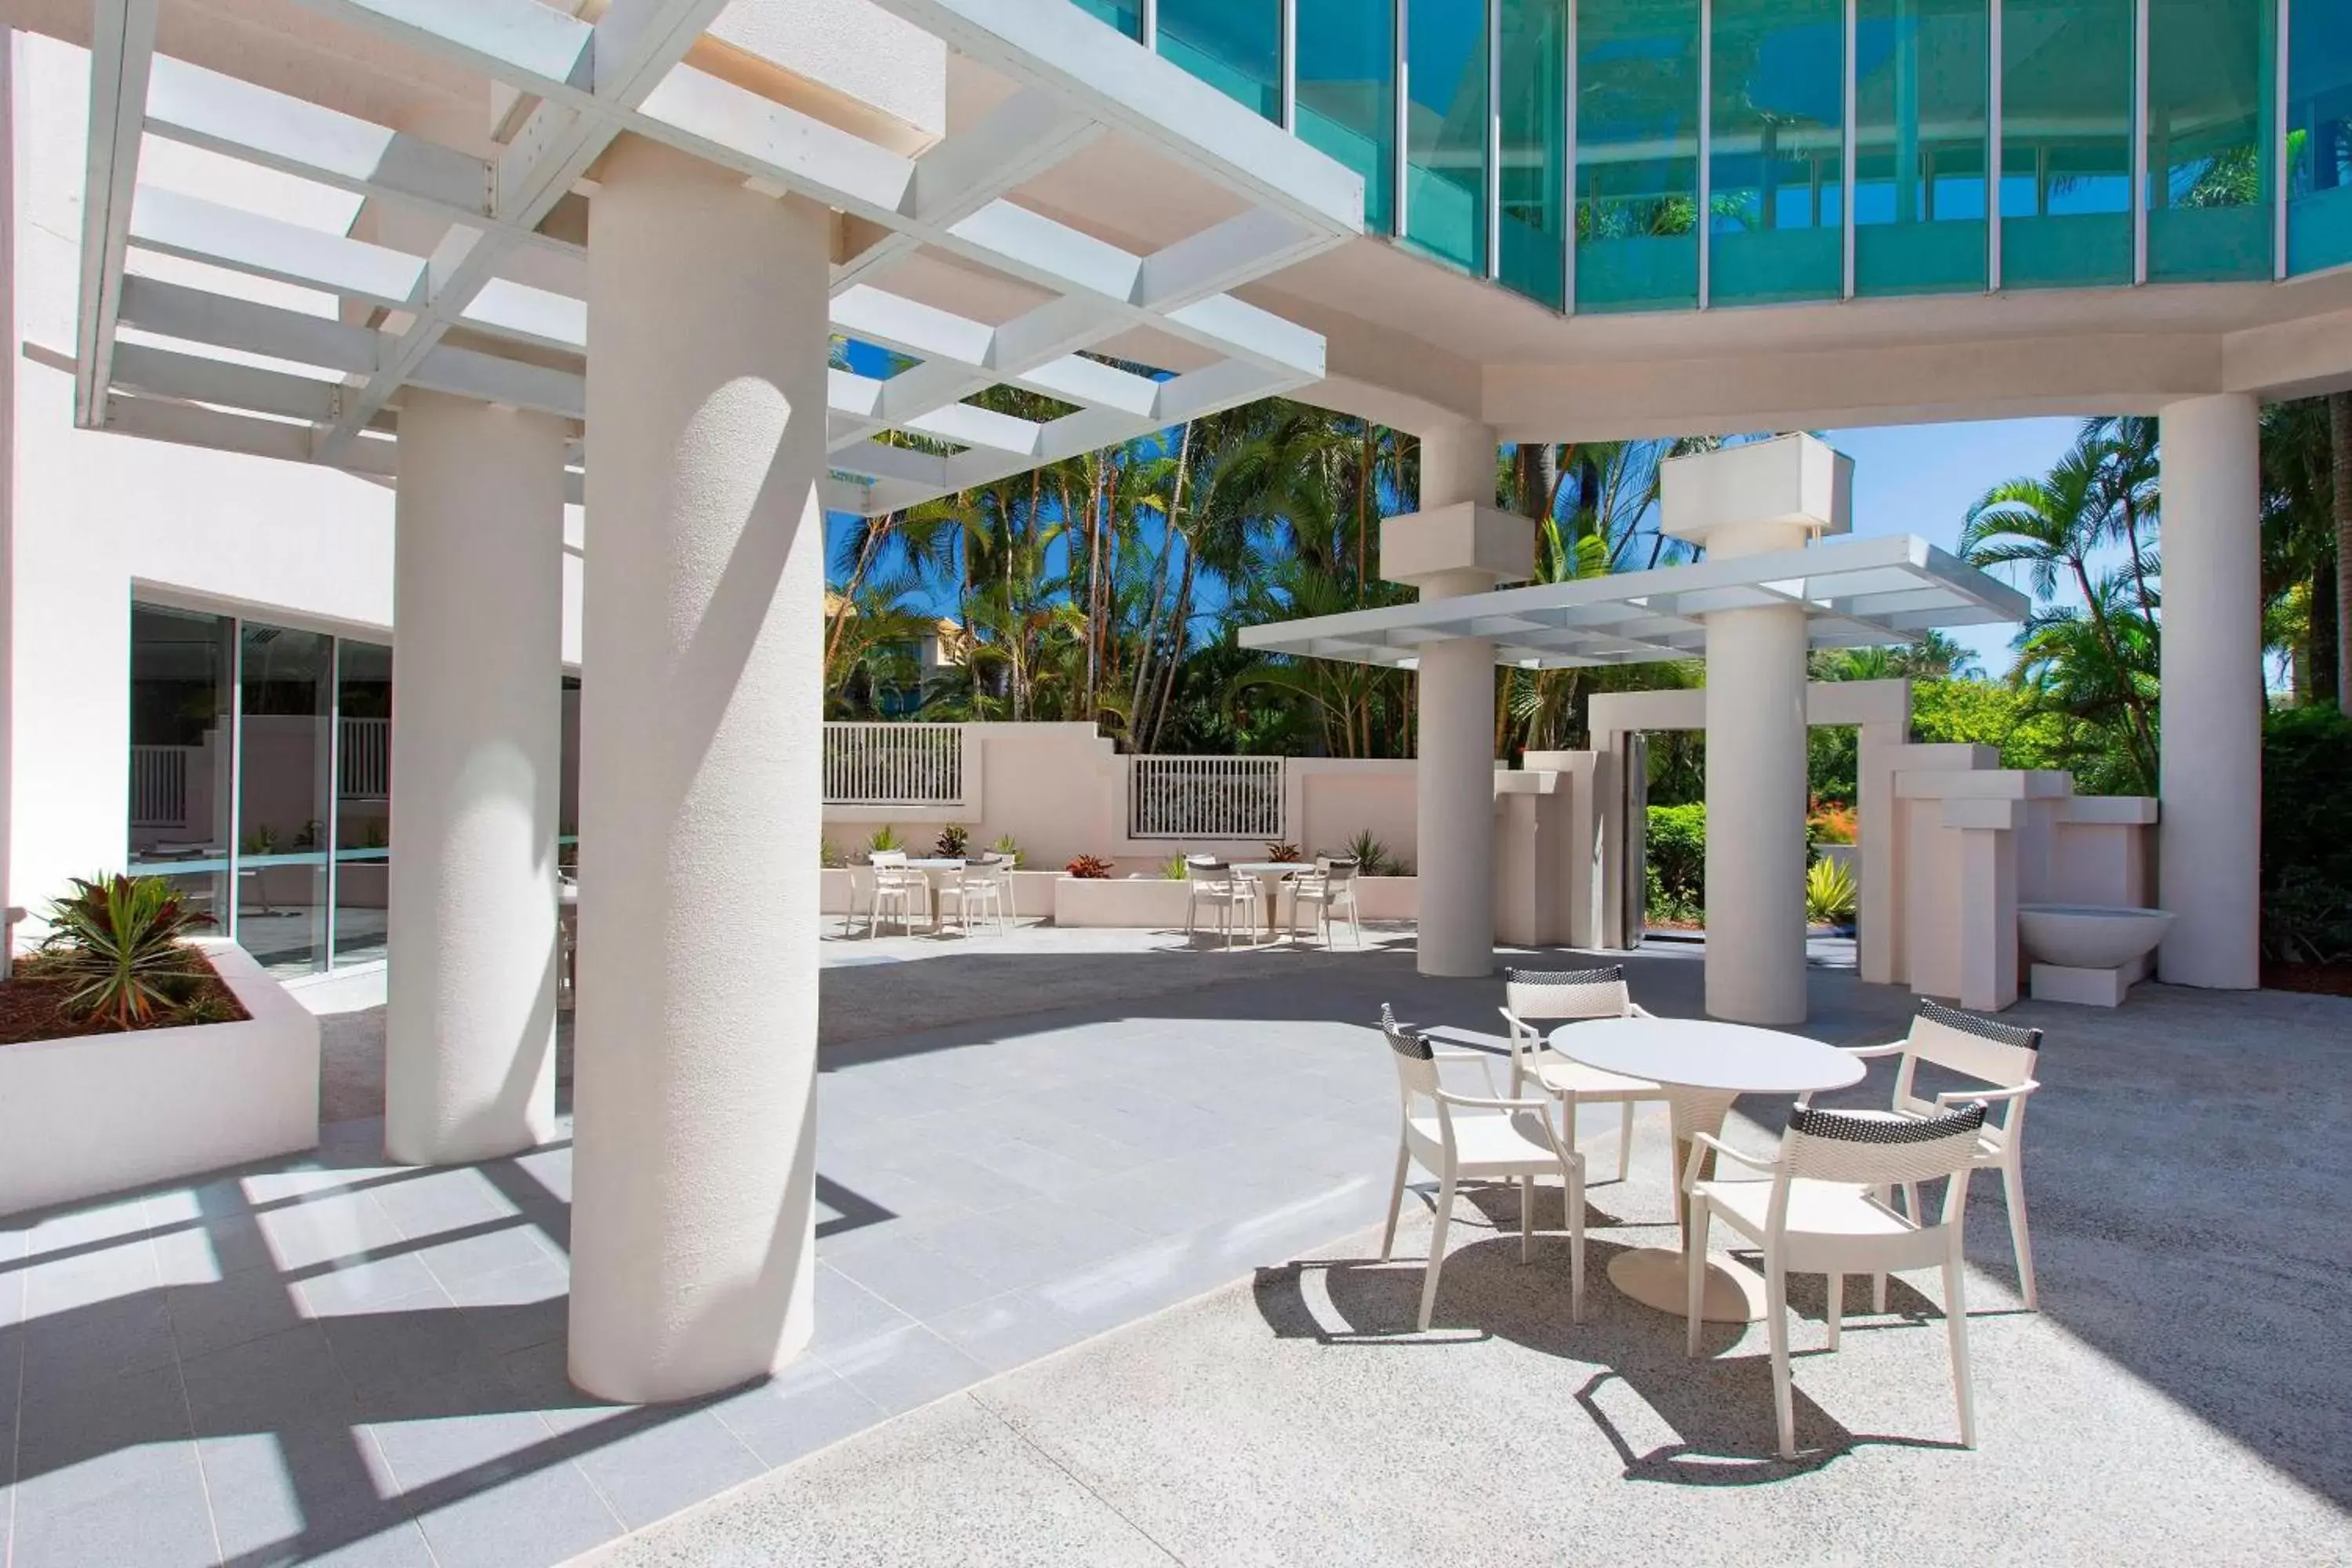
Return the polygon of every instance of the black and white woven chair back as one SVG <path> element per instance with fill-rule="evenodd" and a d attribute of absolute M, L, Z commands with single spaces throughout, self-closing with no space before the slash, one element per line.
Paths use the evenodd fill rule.
<path fill-rule="evenodd" d="M 1553 971 L 1506 969 L 1507 1002 L 1512 1013 L 1524 1019 L 1570 1020 L 1623 1016 L 1630 1000 L 1622 964 L 1580 970 Z"/>
<path fill-rule="evenodd" d="M 2005 1024 L 1922 998 L 1918 1003 L 1906 1044 L 1917 1058 L 1990 1083 L 2011 1087 L 2034 1077 L 2042 1035 L 2037 1028 Z"/>
<path fill-rule="evenodd" d="M 1406 1110 L 1410 1114 L 1415 1096 L 1431 1094 L 1439 1087 L 1433 1044 L 1424 1034 L 1396 1020 L 1390 1004 L 1381 1004 L 1380 1025 L 1391 1053 Z"/>
<path fill-rule="evenodd" d="M 1920 1182 L 1959 1172 L 1971 1164 L 1986 1118 L 1986 1105 L 1979 1100 L 1937 1116 L 1920 1118 L 1887 1111 L 1814 1109 L 1801 1106 L 1791 1110 L 1783 1145 L 1783 1162 L 1790 1175 L 1815 1180 L 1882 1185 Z"/>

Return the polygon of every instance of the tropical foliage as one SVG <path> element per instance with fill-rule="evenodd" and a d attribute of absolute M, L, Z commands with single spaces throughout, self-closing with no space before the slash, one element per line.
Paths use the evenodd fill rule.
<path fill-rule="evenodd" d="M 184 905 L 177 889 L 163 878 L 118 876 L 71 879 L 71 892 L 52 903 L 46 916 L 51 931 L 43 943 L 48 974 L 69 984 L 64 1010 L 79 1017 L 103 1020 L 121 1029 L 143 1028 L 179 1010 L 195 993 L 206 972 L 184 940 L 196 929 L 212 924 L 211 917 Z"/>

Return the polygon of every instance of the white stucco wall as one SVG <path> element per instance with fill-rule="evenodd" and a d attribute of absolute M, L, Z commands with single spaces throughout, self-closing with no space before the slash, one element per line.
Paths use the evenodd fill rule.
<path fill-rule="evenodd" d="M 10 776 L 0 804 L 5 815 L 6 901 L 38 910 L 68 876 L 120 868 L 127 852 L 130 606 L 133 595 L 385 641 L 392 636 L 393 495 L 386 484 L 333 470 L 74 429 L 72 384 L 89 74 L 86 52 L 38 35 L 7 35 L 10 195 L 5 247 L 12 304 L 5 395 L 12 417 L 0 626 L 8 645 L 0 677 Z M 185 149 L 149 144 L 142 181 L 322 226 L 348 216 L 350 197 Z M 322 296 L 132 253 L 131 269 L 180 279 L 201 270 L 206 288 L 314 313 L 332 313 Z M 566 518 L 564 658 L 578 663 L 582 520 L 576 506 Z"/>

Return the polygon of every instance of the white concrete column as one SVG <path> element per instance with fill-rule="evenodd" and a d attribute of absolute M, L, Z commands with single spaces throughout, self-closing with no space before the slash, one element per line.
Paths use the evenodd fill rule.
<path fill-rule="evenodd" d="M 1773 607 L 1716 613 L 1706 617 L 1706 1011 L 1718 1018 L 1770 1026 L 1801 1023 L 1806 1017 L 1804 885 L 1806 867 L 1806 616 L 1799 607 Z"/>
<path fill-rule="evenodd" d="M 1418 665 L 1416 826 L 1417 969 L 1424 976 L 1483 976 L 1492 972 L 1495 942 L 1494 647 L 1488 639 L 1459 639 L 1423 647 Z M 1462 501 L 1492 507 L 1496 498 L 1496 438 L 1487 426 L 1467 425 L 1423 433 L 1419 506 L 1423 515 Z M 1494 586 L 1494 574 L 1478 571 L 1465 559 L 1460 571 L 1419 576 L 1420 596 L 1425 601 L 1483 592 Z"/>
<path fill-rule="evenodd" d="M 2174 403 L 2160 410 L 2166 597 L 2163 608 L 2159 855 L 2160 905 L 2176 916 L 2159 954 L 2158 975 L 2167 983 L 2220 988 L 2252 988 L 2259 984 L 2262 725 L 2264 685 L 2262 652 L 2257 403 L 2251 395 L 2229 395 Z"/>
<path fill-rule="evenodd" d="M 555 1132 L 556 851 L 559 776 L 564 424 L 556 418 L 412 389 L 403 395 L 399 416 L 394 574 L 395 636 L 390 835 L 384 1147 L 390 1159 L 411 1163 L 460 1163 L 507 1154 L 546 1142 Z"/>
<path fill-rule="evenodd" d="M 819 882 L 822 617 L 829 226 L 822 208 L 747 191 L 740 176 L 626 136 L 605 159 L 592 207 L 589 255 L 588 496 L 595 547 L 585 584 L 571 1377 L 592 1393 L 633 1403 L 688 1398 L 779 1368 L 806 1346 L 813 1326 L 814 1107 Z"/>

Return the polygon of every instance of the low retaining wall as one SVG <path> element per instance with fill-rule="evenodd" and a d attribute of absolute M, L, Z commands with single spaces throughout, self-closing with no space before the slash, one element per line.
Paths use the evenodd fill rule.
<path fill-rule="evenodd" d="M 243 950 L 223 939 L 206 939 L 197 943 L 251 1017 L 246 1020 L 0 1046 L 0 1214 L 93 1196 L 137 1185 L 317 1146 L 320 1034 L 317 1019 L 268 976 Z"/>
<path fill-rule="evenodd" d="M 1161 876 L 1106 879 L 1060 879 L 1054 883 L 1052 910 L 1056 926 L 1077 928 L 1181 929 L 1189 904 L 1188 883 Z M 1357 878 L 1358 900 L 1363 918 L 1369 921 L 1402 921 L 1413 919 L 1417 910 L 1415 878 Z M 1286 893 L 1278 899 L 1275 917 L 1277 926 L 1293 916 L 1293 904 Z"/>

